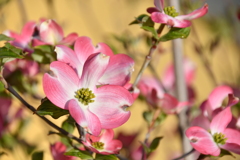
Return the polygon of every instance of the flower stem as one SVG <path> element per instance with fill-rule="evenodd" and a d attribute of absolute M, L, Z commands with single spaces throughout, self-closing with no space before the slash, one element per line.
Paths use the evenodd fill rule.
<path fill-rule="evenodd" d="M 148 54 L 145 58 L 145 60 L 136 78 L 132 86 L 133 90 L 135 89 L 143 73 L 143 72 L 147 67 L 151 60 L 153 52 L 155 51 L 156 47 L 156 42 L 153 42 L 153 44 L 150 49 Z"/>

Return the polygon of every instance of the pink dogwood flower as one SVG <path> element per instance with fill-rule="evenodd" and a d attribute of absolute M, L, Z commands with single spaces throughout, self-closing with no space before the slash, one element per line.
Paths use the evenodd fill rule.
<path fill-rule="evenodd" d="M 174 7 L 164 7 L 164 0 L 154 0 L 154 3 L 155 7 L 151 7 L 146 10 L 151 14 L 151 18 L 154 22 L 158 23 L 165 24 L 171 27 L 181 28 L 185 28 L 190 26 L 191 24 L 191 20 L 204 16 L 208 11 L 208 6 L 206 3 L 203 7 L 192 12 L 190 14 L 184 15 L 179 16 Z"/>
<path fill-rule="evenodd" d="M 111 57 L 106 70 L 104 73 L 98 81 L 98 85 L 110 84 L 113 85 L 119 85 L 123 86 L 127 83 L 129 82 L 131 74 L 133 71 L 133 67 L 134 63 L 133 59 L 128 56 L 124 54 L 120 54 L 114 55 L 112 51 L 109 46 L 108 46 L 104 43 L 99 43 L 96 48 L 92 43 L 91 39 L 88 37 L 86 37 L 82 36 L 84 37 L 79 37 L 76 41 L 74 47 L 74 51 L 70 49 L 70 48 L 63 45 L 57 45 L 55 50 L 57 54 L 57 60 L 60 61 L 64 62 L 70 65 L 77 73 L 79 77 L 81 77 L 83 68 L 83 66 L 85 62 L 89 56 L 95 53 L 102 53 Z"/>
<path fill-rule="evenodd" d="M 122 144 L 121 141 L 114 139 L 114 131 L 111 129 L 105 129 L 101 135 L 97 137 L 89 134 L 86 135 L 86 141 L 82 143 L 88 148 L 88 149 L 95 153 L 97 153 L 105 155 L 114 154 L 118 154 L 121 148 L 122 148 Z"/>
<path fill-rule="evenodd" d="M 64 144 L 60 142 L 58 142 L 54 143 L 54 144 L 50 146 L 51 153 L 53 157 L 54 160 L 73 160 L 77 158 L 73 156 L 67 156 L 63 154 L 66 152 L 67 148 Z"/>
<path fill-rule="evenodd" d="M 39 37 L 34 39 L 33 42 L 33 46 L 46 45 L 46 44 L 53 45 L 61 44 L 68 45 L 73 45 L 78 36 L 76 33 L 72 33 L 65 37 L 64 36 L 63 30 L 60 25 L 55 22 L 54 20 L 50 19 L 41 22 L 38 28 L 39 35 L 38 35 Z"/>
<path fill-rule="evenodd" d="M 130 116 L 130 112 L 125 109 L 133 103 L 133 98 L 131 94 L 124 87 L 113 85 L 109 85 L 97 86 L 99 80 L 107 69 L 109 62 L 110 57 L 100 53 L 90 55 L 84 64 L 80 79 L 75 71 L 67 64 L 63 62 L 57 61 L 51 63 L 50 68 L 53 74 L 45 74 L 43 78 L 43 88 L 46 95 L 49 100 L 57 106 L 61 108 L 69 110 L 71 115 L 79 125 L 87 129 L 91 133 L 95 136 L 99 135 L 102 129 L 108 129 L 117 127 L 121 125 L 127 121 Z"/>
<path fill-rule="evenodd" d="M 5 34 L 7 36 L 14 38 L 14 40 L 9 42 L 14 46 L 22 49 L 23 49 L 23 51 L 31 53 L 33 52 L 33 49 L 31 47 L 31 42 L 33 38 L 34 31 L 36 26 L 36 23 L 32 21 L 29 22 L 27 22 L 23 28 L 20 34 L 8 30 L 3 32 L 3 34 Z"/>
<path fill-rule="evenodd" d="M 231 106 L 237 103 L 238 102 L 238 98 L 230 96 L 229 102 L 227 107 L 216 115 L 217 116 L 214 116 L 210 124 L 209 129 L 211 130 L 207 130 L 203 128 L 198 126 L 194 126 L 187 129 L 186 131 L 186 135 L 190 141 L 190 142 L 194 149 L 203 154 L 208 155 L 219 156 L 221 152 L 221 148 L 235 153 L 240 154 L 240 132 L 234 129 L 228 128 L 227 127 L 231 120 L 232 119 Z"/>
<path fill-rule="evenodd" d="M 12 103 L 12 100 L 8 98 L 5 98 L 1 97 L 0 100 L 0 139 L 4 133 L 9 127 L 9 124 L 10 126 L 12 122 L 20 117 L 21 117 L 22 113 L 22 109 L 18 109 L 13 116 L 9 116 L 10 107 Z"/>

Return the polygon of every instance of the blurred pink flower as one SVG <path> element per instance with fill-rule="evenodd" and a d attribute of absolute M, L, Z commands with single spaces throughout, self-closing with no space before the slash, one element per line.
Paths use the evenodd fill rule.
<path fill-rule="evenodd" d="M 21 117 L 22 113 L 22 109 L 17 110 L 13 116 L 9 116 L 9 112 L 11 104 L 12 104 L 12 100 L 8 98 L 5 98 L 1 97 L 0 100 L 0 139 L 4 133 L 8 128 L 9 126 L 12 122 L 20 117 Z"/>
<path fill-rule="evenodd" d="M 154 0 L 154 3 L 155 7 L 151 7 L 146 10 L 151 14 L 151 18 L 154 22 L 158 23 L 165 24 L 171 27 L 184 28 L 189 27 L 191 24 L 191 20 L 204 16 L 208 11 L 208 6 L 206 3 L 203 7 L 192 12 L 190 14 L 184 15 L 179 16 L 174 7 L 164 7 L 164 0 Z"/>
<path fill-rule="evenodd" d="M 57 142 L 55 143 L 54 144 L 50 146 L 51 153 L 52 155 L 54 160 L 73 160 L 77 158 L 73 156 L 67 156 L 63 154 L 67 151 L 67 147 L 61 142 Z"/>
<path fill-rule="evenodd" d="M 35 75 L 40 72 L 38 71 L 40 70 L 39 66 L 37 62 L 25 59 L 17 59 L 13 60 L 9 62 L 5 63 L 4 68 L 4 76 L 6 76 L 6 77 L 12 73 L 13 72 L 19 69 L 20 70 L 22 71 L 24 75 L 31 77 L 35 76 Z"/>
<path fill-rule="evenodd" d="M 95 136 L 99 135 L 102 129 L 106 129 L 115 128 L 121 125 L 127 121 L 130 116 L 130 112 L 125 110 L 128 106 L 132 105 L 133 101 L 132 95 L 124 87 L 113 85 L 104 85 L 100 87 L 97 86 L 97 83 L 107 69 L 109 62 L 110 57 L 101 53 L 92 54 L 92 55 L 85 61 L 80 79 L 78 74 L 67 64 L 59 61 L 51 62 L 50 69 L 52 70 L 52 74 L 45 74 L 43 78 L 43 88 L 46 95 L 50 101 L 60 108 L 67 109 L 78 124 L 86 129 Z"/>
<path fill-rule="evenodd" d="M 110 56 L 110 59 L 106 70 L 99 80 L 97 85 L 106 85 L 104 84 L 119 85 L 123 86 L 130 81 L 130 77 L 133 71 L 133 67 L 134 63 L 133 59 L 128 56 L 124 54 L 118 54 L 114 55 L 112 51 L 109 46 L 108 46 L 104 43 L 99 43 L 96 48 L 92 43 L 91 39 L 88 37 L 79 37 L 76 41 L 74 47 L 74 51 L 70 49 L 70 48 L 63 45 L 58 45 L 55 50 L 57 54 L 57 59 L 70 65 L 77 73 L 79 77 L 81 77 L 83 68 L 83 66 L 90 55 L 97 53 L 101 53 Z"/>
<path fill-rule="evenodd" d="M 114 139 L 114 131 L 111 129 L 105 129 L 101 135 L 97 137 L 89 134 L 86 135 L 86 142 L 83 142 L 84 145 L 90 150 L 95 153 L 99 153 L 105 155 L 114 154 L 118 154 L 122 147 L 122 145 L 121 141 Z"/>
<path fill-rule="evenodd" d="M 8 30 L 3 32 L 3 34 L 5 34 L 7 36 L 14 38 L 14 40 L 12 41 L 9 42 L 14 46 L 22 49 L 23 51 L 31 53 L 33 52 L 33 49 L 31 47 L 31 42 L 33 38 L 34 30 L 35 32 L 36 23 L 32 21 L 28 22 L 27 22 L 23 28 L 20 34 Z"/>
<path fill-rule="evenodd" d="M 60 25 L 55 22 L 54 20 L 50 19 L 49 20 L 41 21 L 39 26 L 38 29 L 38 35 L 39 37 L 33 39 L 33 46 L 46 45 L 46 44 L 53 45 L 63 44 L 66 45 L 73 45 L 78 36 L 76 33 L 72 33 L 65 37 L 64 36 L 63 30 Z"/>

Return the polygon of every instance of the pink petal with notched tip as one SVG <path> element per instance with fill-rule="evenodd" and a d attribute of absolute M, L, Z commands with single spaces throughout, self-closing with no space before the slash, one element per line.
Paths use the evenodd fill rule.
<path fill-rule="evenodd" d="M 90 133 L 94 135 L 94 136 L 98 136 L 101 132 L 101 125 L 99 120 L 97 116 L 90 111 L 88 110 L 88 106 L 86 106 L 78 102 L 74 99 L 73 99 L 68 102 L 68 106 L 70 114 L 78 124 L 84 128 L 88 129 Z"/>
<path fill-rule="evenodd" d="M 59 43 L 61 41 L 62 41 L 64 34 L 63 36 L 63 31 L 61 27 L 53 20 L 49 19 L 50 20 L 47 20 L 41 23 L 39 28 L 39 32 L 41 40 L 42 41 L 51 45 L 55 45 Z"/>
<path fill-rule="evenodd" d="M 91 54 L 93 55 L 89 56 L 83 67 L 83 70 L 81 80 L 81 87 L 84 88 L 94 89 L 97 84 L 97 83 L 100 78 L 104 73 L 108 65 L 110 57 L 105 55 L 101 53 L 97 53 L 95 54 Z"/>
<path fill-rule="evenodd" d="M 191 22 L 187 20 L 183 20 L 177 19 L 177 17 L 174 18 L 163 13 L 158 12 L 154 12 L 151 14 L 151 18 L 154 22 L 158 23 L 165 24 L 171 27 L 184 28 L 189 27 L 191 24 Z"/>
<path fill-rule="evenodd" d="M 77 74 L 78 74 L 79 78 L 81 78 L 83 66 L 78 59 L 76 54 L 73 50 L 68 47 L 64 45 L 57 45 L 55 49 L 55 51 L 57 54 L 57 60 L 68 64 L 69 65 L 74 69 Z"/>
<path fill-rule="evenodd" d="M 100 85 L 104 84 L 119 85 L 124 86 L 130 79 L 130 77 L 134 69 L 133 68 L 134 63 L 133 59 L 126 55 L 122 54 L 116 54 L 118 55 L 111 56 L 110 59 L 109 63 L 106 70 L 103 75 L 98 82 L 100 83 Z"/>
<path fill-rule="evenodd" d="M 208 98 L 208 104 L 212 111 L 213 110 L 217 108 L 222 106 L 222 103 L 224 99 L 229 95 L 227 94 L 232 94 L 233 92 L 233 91 L 229 86 L 224 85 L 220 86 L 219 86 L 214 89 L 210 94 Z"/>
<path fill-rule="evenodd" d="M 63 39 L 60 43 L 60 44 L 69 45 L 73 45 L 78 37 L 78 34 L 76 33 L 72 33 L 67 36 L 68 37 L 63 38 Z"/>
<path fill-rule="evenodd" d="M 79 78 L 72 68 L 63 62 L 55 61 L 50 64 L 50 68 L 54 75 L 47 74 L 44 74 L 43 81 L 43 88 L 46 95 L 49 100 L 53 103 L 59 107 L 65 109 L 69 109 L 66 105 L 67 101 L 73 98 L 75 94 L 74 92 L 78 89 Z"/>
<path fill-rule="evenodd" d="M 89 110 L 95 114 L 96 115 L 97 115 L 101 123 L 103 129 L 115 128 L 118 127 L 123 124 L 128 120 L 130 116 L 130 112 L 125 110 L 128 106 L 132 105 L 133 101 L 133 98 L 129 91 L 124 88 L 120 86 L 116 86 L 106 85 L 99 88 L 95 91 L 95 97 L 96 95 L 95 102 L 90 104 L 89 105 Z"/>
<path fill-rule="evenodd" d="M 185 133 L 188 138 L 189 139 L 192 146 L 195 149 L 199 152 L 203 154 L 208 155 L 218 156 L 220 153 L 220 149 L 216 143 L 214 141 L 212 136 L 209 132 L 204 129 L 200 127 L 195 126 L 187 129 Z"/>
<path fill-rule="evenodd" d="M 84 64 L 88 57 L 92 54 L 96 53 L 100 53 L 100 52 L 106 55 L 110 56 L 114 55 L 111 50 L 107 45 L 103 43 L 99 43 L 96 48 L 94 45 L 93 47 L 92 40 L 88 37 L 83 36 L 78 38 L 77 39 L 74 46 L 74 50 L 79 60 L 82 64 Z"/>
<path fill-rule="evenodd" d="M 210 126 L 211 134 L 214 135 L 216 133 L 221 133 L 225 130 L 227 126 L 230 122 L 232 118 L 231 108 L 230 107 L 226 107 L 226 108 L 215 116 L 212 120 Z"/>
<path fill-rule="evenodd" d="M 222 148 L 235 153 L 240 154 L 240 131 L 234 129 L 228 128 L 226 128 L 223 132 L 223 133 L 227 139 L 226 142 L 226 144 L 219 146 Z"/>
<path fill-rule="evenodd" d="M 183 15 L 175 17 L 176 18 L 180 20 L 190 20 L 198 18 L 204 16 L 208 11 L 208 4 L 204 4 L 204 5 L 203 7 L 196 10 L 190 13 L 191 14 Z"/>

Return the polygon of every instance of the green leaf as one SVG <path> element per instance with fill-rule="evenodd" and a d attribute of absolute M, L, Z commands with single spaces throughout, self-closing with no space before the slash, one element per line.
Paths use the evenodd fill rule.
<path fill-rule="evenodd" d="M 90 153 L 86 151 L 82 151 L 74 149 L 71 150 L 67 152 L 66 151 L 64 155 L 73 156 L 78 157 L 82 159 L 92 159 L 93 158 L 91 154 Z"/>
<path fill-rule="evenodd" d="M 130 25 L 137 24 L 141 24 L 143 21 L 144 17 L 149 17 L 149 16 L 145 14 L 142 14 L 137 17 L 134 18 L 136 19 L 129 24 Z"/>
<path fill-rule="evenodd" d="M 188 28 L 171 28 L 168 33 L 162 36 L 159 40 L 159 41 L 163 42 L 179 38 L 187 38 L 190 32 L 190 27 L 186 27 Z"/>
<path fill-rule="evenodd" d="M 38 114 L 42 116 L 46 115 L 50 115 L 51 116 L 55 119 L 57 119 L 62 116 L 70 113 L 69 112 L 68 110 L 61 109 L 63 108 L 58 107 L 55 105 L 50 101 L 46 98 L 44 100 L 43 98 L 41 105 L 38 107 L 37 112 Z"/>
<path fill-rule="evenodd" d="M 151 111 L 146 111 L 144 112 L 143 113 L 143 117 L 146 122 L 150 124 L 152 122 L 153 116 L 153 112 Z"/>
<path fill-rule="evenodd" d="M 118 160 L 117 156 L 112 154 L 113 155 L 106 155 L 96 154 L 96 156 L 95 160 Z"/>
<path fill-rule="evenodd" d="M 19 58 L 20 59 L 24 57 L 14 51 L 8 48 L 4 47 L 3 47 L 1 48 L 0 49 L 0 58 Z"/>
<path fill-rule="evenodd" d="M 155 31 L 154 27 L 146 26 L 142 26 L 141 28 L 152 33 L 153 37 L 156 39 L 158 39 L 158 35 L 156 29 Z"/>
<path fill-rule="evenodd" d="M 43 151 L 39 152 L 34 152 L 32 155 L 32 160 L 43 160 Z"/>
<path fill-rule="evenodd" d="M 73 132 L 75 128 L 75 126 L 73 118 L 70 116 L 62 123 L 62 128 L 70 133 L 74 133 Z"/>
<path fill-rule="evenodd" d="M 164 137 L 157 137 L 151 142 L 153 143 L 151 143 L 149 148 L 151 149 L 151 152 L 155 150 L 156 150 L 157 146 L 158 147 L 160 140 Z"/>
<path fill-rule="evenodd" d="M 0 41 L 10 41 L 14 39 L 3 34 L 0 34 Z"/>

